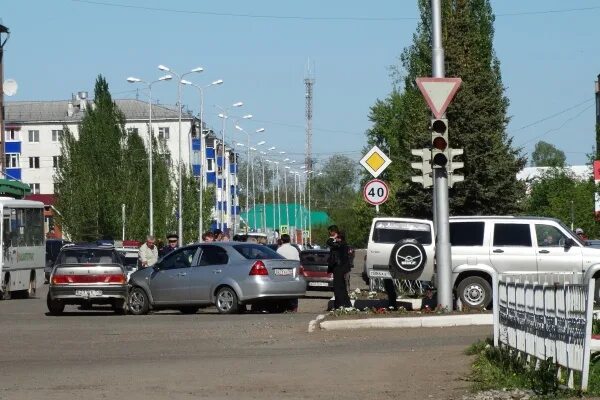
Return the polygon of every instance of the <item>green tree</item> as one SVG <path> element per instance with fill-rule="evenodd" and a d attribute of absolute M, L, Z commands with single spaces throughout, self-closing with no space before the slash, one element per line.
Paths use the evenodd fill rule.
<path fill-rule="evenodd" d="M 314 209 L 324 210 L 331 214 L 334 209 L 345 208 L 349 207 L 356 192 L 357 176 L 357 162 L 344 155 L 332 155 L 317 171 L 316 176 L 312 173 L 311 180 L 311 204 Z"/>
<path fill-rule="evenodd" d="M 520 212 L 523 208 L 524 185 L 515 178 L 525 164 L 525 160 L 506 133 L 508 100 L 504 94 L 499 62 L 493 49 L 494 18 L 489 0 L 451 0 L 443 2 L 442 13 L 446 75 L 462 77 L 463 83 L 461 89 L 447 111 L 450 129 L 449 134 L 451 147 L 464 149 L 464 181 L 450 191 L 451 214 L 511 214 Z M 418 76 L 431 76 L 431 24 L 430 1 L 419 0 L 421 19 L 411 45 L 401 55 L 401 66 L 393 67 L 392 75 L 396 80 L 394 89 L 386 99 L 376 102 L 369 113 L 374 126 L 366 133 L 370 144 L 380 145 L 394 161 L 382 177 L 389 182 L 395 198 L 382 207 L 382 213 L 419 217 L 431 217 L 431 190 L 425 190 L 410 181 L 410 176 L 417 173 L 410 168 L 411 148 L 421 148 L 429 144 L 430 138 L 428 131 L 430 114 L 414 81 Z"/>
<path fill-rule="evenodd" d="M 551 168 L 530 183 L 530 195 L 527 200 L 527 212 L 532 215 L 557 218 L 564 222 L 569 228 L 572 222 L 574 228 L 581 227 L 590 238 L 599 237 L 600 229 L 594 219 L 594 194 L 596 190 L 593 179 L 583 180 L 579 179 L 567 169 L 561 168 Z"/>
<path fill-rule="evenodd" d="M 148 207 L 149 196 L 148 154 L 142 139 L 137 132 L 128 132 L 123 151 L 123 172 L 120 181 L 125 189 L 123 192 L 123 201 L 126 206 L 126 234 L 128 238 L 142 238 L 149 233 L 149 205 Z"/>
<path fill-rule="evenodd" d="M 63 165 L 57 170 L 57 208 L 62 211 L 62 224 L 75 240 L 93 240 L 105 236 L 117 237 L 121 229 L 121 205 L 124 199 L 121 192 L 114 190 L 116 182 L 122 179 L 122 143 L 125 137 L 123 115 L 112 100 L 106 80 L 100 75 L 96 80 L 94 106 L 89 108 L 79 127 L 79 138 L 76 142 L 73 136 L 67 129 L 62 140 Z"/>
<path fill-rule="evenodd" d="M 553 145 L 544 141 L 540 141 L 536 143 L 532 156 L 531 165 L 537 167 L 565 167 L 566 158 L 565 153 L 557 148 Z"/>

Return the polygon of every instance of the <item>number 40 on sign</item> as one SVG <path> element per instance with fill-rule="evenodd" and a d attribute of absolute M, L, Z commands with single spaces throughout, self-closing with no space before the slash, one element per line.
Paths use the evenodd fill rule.
<path fill-rule="evenodd" d="M 384 203 L 388 199 L 389 193 L 389 189 L 387 185 L 384 181 L 377 179 L 373 179 L 366 183 L 364 187 L 363 194 L 365 201 L 372 205 L 377 206 Z"/>

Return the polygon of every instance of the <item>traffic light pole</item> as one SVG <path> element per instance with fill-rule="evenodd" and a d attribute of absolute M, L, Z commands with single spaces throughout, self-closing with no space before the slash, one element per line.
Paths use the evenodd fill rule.
<path fill-rule="evenodd" d="M 433 168 L 434 182 L 433 188 L 434 199 L 433 203 L 435 206 L 434 214 L 437 220 L 436 227 L 437 231 L 436 244 L 437 282 L 437 303 L 448 310 L 453 310 L 451 256 L 449 234 L 449 209 L 448 186 L 448 177 L 446 167 L 441 168 Z M 442 45 L 441 6 L 441 0 L 431 0 L 432 18 L 432 76 L 438 78 L 443 78 L 445 75 L 444 60 L 444 51 Z"/>

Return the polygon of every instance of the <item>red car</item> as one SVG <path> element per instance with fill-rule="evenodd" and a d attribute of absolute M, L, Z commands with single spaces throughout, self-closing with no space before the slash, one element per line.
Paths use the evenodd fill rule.
<path fill-rule="evenodd" d="M 303 268 L 303 273 L 304 277 L 307 282 L 307 290 L 333 290 L 333 274 L 327 272 L 328 268 L 329 250 L 325 249 L 312 249 L 310 250 L 304 250 L 300 252 L 300 262 Z M 353 267 L 354 255 L 354 249 L 349 248 L 349 257 L 352 268 Z"/>

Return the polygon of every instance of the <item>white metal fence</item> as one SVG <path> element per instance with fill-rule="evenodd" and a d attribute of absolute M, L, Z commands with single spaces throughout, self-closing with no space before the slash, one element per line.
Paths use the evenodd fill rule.
<path fill-rule="evenodd" d="M 501 343 L 540 360 L 551 358 L 568 373 L 568 387 L 574 387 L 573 371 L 581 372 L 581 389 L 586 391 L 589 373 L 592 318 L 595 282 L 591 274 L 573 273 L 566 274 L 553 273 L 551 274 L 500 274 L 496 279 L 494 294 L 494 342 L 497 347 Z"/>

